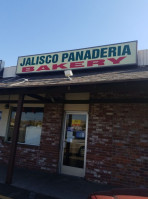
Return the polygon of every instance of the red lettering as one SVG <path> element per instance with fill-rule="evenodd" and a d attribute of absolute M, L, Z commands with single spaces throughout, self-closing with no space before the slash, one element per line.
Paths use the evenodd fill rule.
<path fill-rule="evenodd" d="M 63 63 L 58 65 L 57 64 L 53 64 L 52 68 L 53 70 L 57 70 L 57 68 L 66 69 L 68 67 L 64 66 L 66 63 Z"/>
<path fill-rule="evenodd" d="M 108 60 L 112 62 L 114 64 L 118 64 L 125 58 L 127 57 L 125 56 L 123 57 L 119 57 L 118 59 L 112 58 L 108 58 Z"/>
<path fill-rule="evenodd" d="M 51 69 L 46 65 L 43 65 L 39 67 L 36 71 L 49 70 Z"/>
<path fill-rule="evenodd" d="M 104 59 L 101 59 L 97 60 L 92 60 L 87 62 L 87 66 L 90 67 L 94 65 L 99 65 L 97 66 L 102 65 L 104 65 L 105 60 Z"/>
<path fill-rule="evenodd" d="M 78 68 L 83 67 L 85 66 L 81 64 L 85 62 L 83 61 L 80 62 L 71 62 L 70 64 L 70 68 Z"/>
<path fill-rule="evenodd" d="M 34 66 L 29 66 L 31 67 L 24 67 L 22 68 L 22 72 L 30 72 L 34 71 Z"/>

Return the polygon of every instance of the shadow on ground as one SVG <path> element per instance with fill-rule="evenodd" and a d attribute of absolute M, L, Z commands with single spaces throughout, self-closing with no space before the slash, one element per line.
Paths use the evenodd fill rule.
<path fill-rule="evenodd" d="M 14 171 L 13 179 L 12 184 L 11 186 L 7 185 L 5 185 L 6 172 L 7 169 L 5 165 L 0 165 L 0 183 L 1 183 L 0 194 L 5 194 L 1 191 L 5 189 L 5 186 L 8 186 L 6 187 L 11 193 L 11 188 L 16 188 L 9 196 L 10 198 L 11 194 L 13 198 L 17 198 L 16 196 L 21 194 L 17 193 L 21 191 L 25 198 L 37 198 L 49 196 L 48 198 L 71 199 L 86 199 L 92 193 L 97 191 L 101 191 L 110 190 L 112 187 L 108 185 L 102 185 L 95 183 L 89 182 L 82 178 L 64 175 L 54 174 L 49 174 L 42 172 L 29 170 L 25 169 L 15 168 Z M 18 188 L 20 188 L 20 190 L 18 189 L 18 192 L 17 189 Z M 42 194 L 44 195 L 39 195 Z"/>

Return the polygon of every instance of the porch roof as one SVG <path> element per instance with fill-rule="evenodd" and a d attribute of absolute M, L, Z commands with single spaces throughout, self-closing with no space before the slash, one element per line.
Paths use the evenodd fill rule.
<path fill-rule="evenodd" d="M 28 75 L 24 76 L 18 76 L 10 78 L 1 78 L 0 81 L 0 89 L 22 88 L 41 87 L 63 86 L 72 85 L 81 85 L 109 83 L 124 82 L 133 81 L 137 81 L 148 80 L 148 66 L 144 66 L 146 67 L 137 67 L 117 69 L 117 68 L 110 69 L 90 70 L 84 71 L 80 70 L 78 71 L 73 70 L 73 76 L 71 81 L 67 78 L 64 76 L 64 72 L 54 73 L 41 74 L 39 75 L 37 74 L 32 76 Z"/>

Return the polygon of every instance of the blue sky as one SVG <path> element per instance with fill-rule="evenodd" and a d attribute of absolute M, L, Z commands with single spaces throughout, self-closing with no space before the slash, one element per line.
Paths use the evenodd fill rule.
<path fill-rule="evenodd" d="M 29 55 L 46 53 L 90 47 L 124 42 L 129 41 L 138 40 L 138 49 L 148 49 L 148 0 L 73 0 L 0 0 L 0 59 L 5 60 L 5 66 L 13 66 L 17 65 L 18 56 L 22 56 Z"/>

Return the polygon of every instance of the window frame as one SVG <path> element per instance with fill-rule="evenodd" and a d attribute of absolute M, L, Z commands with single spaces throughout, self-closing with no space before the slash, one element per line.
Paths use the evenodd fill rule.
<path fill-rule="evenodd" d="M 12 141 L 11 139 L 9 142 L 8 137 L 10 126 L 11 119 L 12 113 L 14 110 L 16 113 L 17 108 L 16 104 L 15 106 L 10 106 L 8 116 L 7 126 L 6 131 L 5 142 L 10 143 L 12 143 Z M 32 108 L 36 109 L 34 108 L 42 109 L 43 116 L 42 120 L 42 124 L 43 124 L 44 112 L 44 106 L 32 106 L 28 105 L 30 106 L 26 106 L 22 107 L 25 109 L 26 108 L 32 109 L 30 108 L 34 109 Z M 39 145 L 37 144 L 30 144 L 23 142 L 25 143 L 21 142 L 18 141 L 17 144 L 24 145 L 33 146 L 37 146 L 37 147 L 40 146 L 40 144 L 39 142 Z M 41 132 L 42 134 L 42 125 L 41 127 Z M 40 141 L 41 143 L 41 135 L 40 136 Z M 22 118 L 22 113 L 21 116 Z M 21 121 L 20 122 L 21 124 Z"/>

